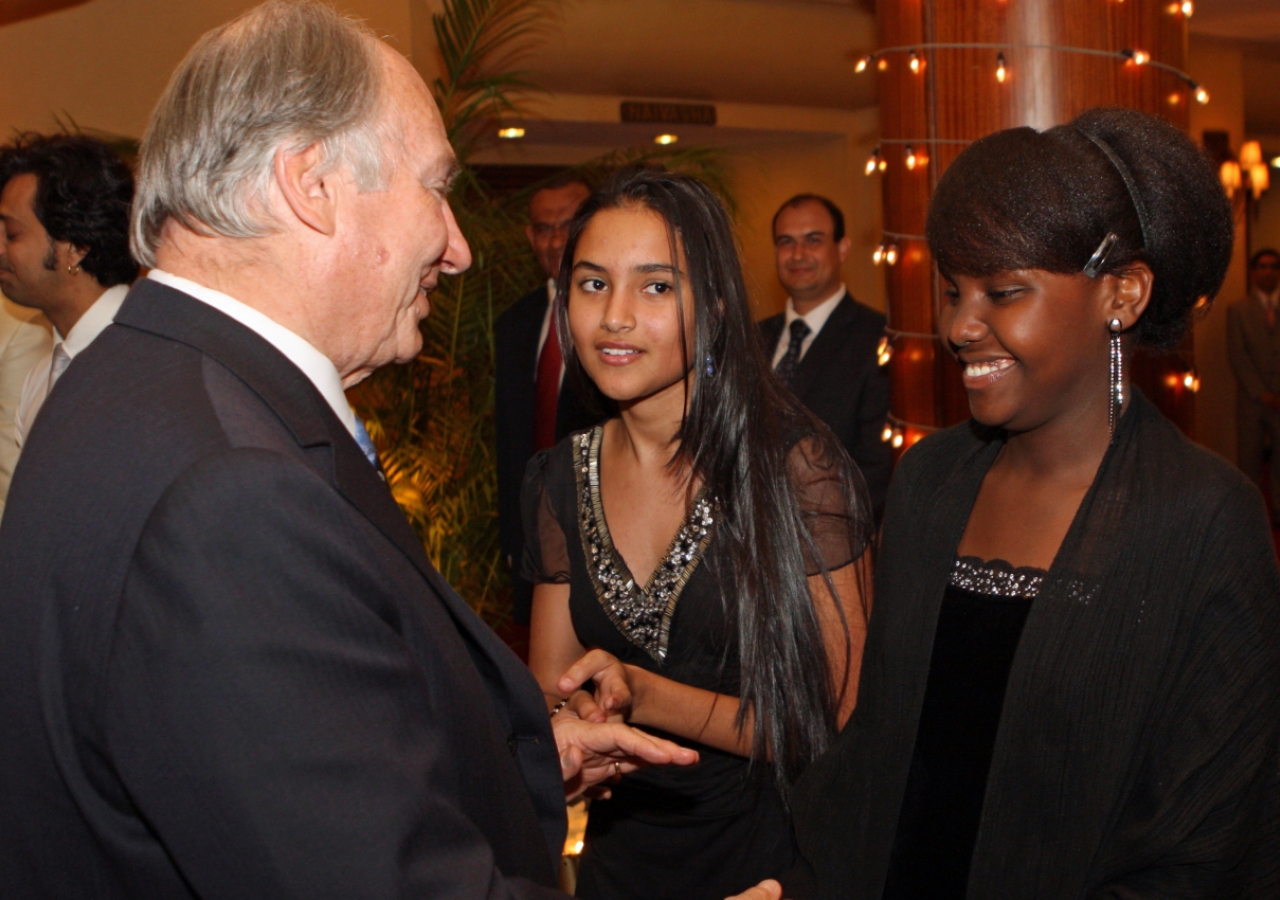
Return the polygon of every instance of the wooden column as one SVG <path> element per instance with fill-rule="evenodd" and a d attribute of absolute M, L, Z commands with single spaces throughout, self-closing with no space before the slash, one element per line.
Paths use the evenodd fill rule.
<path fill-rule="evenodd" d="M 890 329 L 911 334 L 896 337 L 890 364 L 893 384 L 892 415 L 900 422 L 939 428 L 967 419 L 970 412 L 957 367 L 937 340 L 922 335 L 935 334 L 941 287 L 922 236 L 928 200 L 942 172 L 968 143 L 993 131 L 1023 125 L 1042 129 L 1063 123 L 1095 105 L 1122 105 L 1161 115 L 1185 130 L 1193 91 L 1181 76 L 1152 64 L 1140 65 L 1115 55 L 1130 50 L 1145 51 L 1153 62 L 1184 70 L 1186 18 L 1170 0 L 879 0 L 879 50 L 861 77 L 879 78 L 882 170 L 872 177 L 882 178 L 886 241 L 897 245 L 897 263 L 885 266 Z M 1150 398 L 1185 431 L 1191 425 L 1191 393 L 1181 385 L 1192 351 L 1189 342 L 1178 357 L 1140 358 L 1135 364 L 1135 379 Z M 926 430 L 903 425 L 906 446 L 923 435 Z M 996 76 L 1000 58 L 1006 66 L 1003 82 Z M 916 165 L 908 168 L 907 148 L 914 152 Z M 946 44 L 982 44 L 986 47 L 950 47 Z"/>

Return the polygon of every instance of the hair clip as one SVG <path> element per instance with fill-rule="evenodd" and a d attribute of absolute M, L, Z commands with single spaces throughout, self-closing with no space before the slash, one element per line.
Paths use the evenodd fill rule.
<path fill-rule="evenodd" d="M 1083 268 L 1083 272 L 1090 278 L 1096 278 L 1104 265 L 1111 250 L 1119 238 L 1115 232 L 1108 232 Z"/>

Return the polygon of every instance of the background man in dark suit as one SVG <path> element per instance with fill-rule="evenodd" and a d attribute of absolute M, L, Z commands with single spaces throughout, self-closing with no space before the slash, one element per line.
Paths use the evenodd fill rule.
<path fill-rule="evenodd" d="M 854 300 L 841 281 L 840 268 L 850 249 L 842 212 L 828 199 L 815 195 L 799 195 L 787 201 L 774 216 L 773 229 L 778 278 L 789 293 L 785 312 L 762 321 L 759 325 L 776 372 L 787 382 L 800 400 L 832 429 L 863 473 L 877 518 L 882 510 L 892 467 L 891 447 L 881 439 L 889 407 L 888 371 L 877 363 L 877 346 L 884 333 L 885 316 Z"/>
<path fill-rule="evenodd" d="M 1229 360 L 1237 380 L 1237 455 L 1239 467 L 1261 488 L 1263 484 L 1264 462 L 1269 461 L 1269 502 L 1274 525 L 1280 526 L 1280 253 L 1270 248 L 1254 252 L 1249 265 L 1250 295 L 1230 305 L 1227 312 Z"/>
<path fill-rule="evenodd" d="M 436 279 L 468 268 L 471 256 L 446 200 L 457 165 L 428 89 L 405 59 L 320 3 L 272 1 L 203 38 L 180 67 L 155 112 L 142 152 L 132 231 L 138 256 L 154 271 L 133 288 L 115 320 L 66 373 L 36 421 L 15 476 L 0 537 L 0 888 L 5 898 L 259 898 L 553 897 L 566 795 L 646 760 L 689 762 L 695 755 L 618 725 L 593 725 L 561 715 L 552 719 L 533 677 L 436 574 L 379 476 L 373 448 L 342 392 L 381 365 L 415 357 Z"/>
<path fill-rule="evenodd" d="M 495 327 L 495 404 L 500 536 L 502 551 L 512 569 L 513 617 L 519 625 L 528 625 L 533 586 L 518 575 L 524 544 L 520 505 L 521 488 L 528 461 L 536 451 L 550 447 L 571 432 L 594 425 L 598 421 L 564 379 L 564 369 L 551 310 L 551 302 L 570 223 L 579 206 L 590 195 L 590 187 L 578 176 L 566 175 L 536 192 L 530 200 L 529 223 L 525 231 L 547 282 L 517 301 L 498 318 Z"/>

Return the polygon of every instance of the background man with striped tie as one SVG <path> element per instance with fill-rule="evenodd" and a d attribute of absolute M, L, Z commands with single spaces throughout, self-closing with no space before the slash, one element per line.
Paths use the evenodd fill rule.
<path fill-rule="evenodd" d="M 804 193 L 785 202 L 773 218 L 773 234 L 778 278 L 790 294 L 784 312 L 760 322 L 765 346 L 777 374 L 790 385 L 797 397 L 832 429 L 863 473 L 877 518 L 882 510 L 892 467 L 891 447 L 880 438 L 889 408 L 888 372 L 877 363 L 876 348 L 884 332 L 885 316 L 853 299 L 842 282 L 840 268 L 850 249 L 841 210 L 828 198 Z"/>

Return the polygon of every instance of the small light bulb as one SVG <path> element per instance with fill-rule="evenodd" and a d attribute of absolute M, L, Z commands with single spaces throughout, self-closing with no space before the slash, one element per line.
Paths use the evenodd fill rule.
<path fill-rule="evenodd" d="M 1194 90 L 1194 95 L 1197 102 L 1203 105 L 1208 103 L 1210 99 L 1209 93 L 1204 87 L 1196 86 Z"/>
<path fill-rule="evenodd" d="M 499 138 L 506 139 L 516 139 L 523 138 L 526 133 L 525 129 L 521 127 L 516 127 L 512 126 L 503 128 L 498 131 Z"/>
<path fill-rule="evenodd" d="M 910 52 L 908 65 L 912 73 L 919 74 L 924 67 L 924 62 L 915 50 Z"/>
<path fill-rule="evenodd" d="M 905 165 L 908 170 L 914 170 L 917 164 L 917 158 L 914 150 L 910 144 L 905 147 Z"/>
<path fill-rule="evenodd" d="M 886 425 L 882 432 L 881 437 L 882 441 L 887 443 L 891 441 L 893 437 L 893 430 L 892 426 Z"/>
<path fill-rule="evenodd" d="M 1190 0 L 1184 0 L 1181 4 L 1181 12 L 1186 17 L 1191 17 L 1194 12 L 1194 3 Z"/>
<path fill-rule="evenodd" d="M 1182 100 L 1181 92 L 1175 91 L 1168 94 L 1167 101 L 1170 106 L 1179 106 Z"/>
<path fill-rule="evenodd" d="M 883 366 L 887 364 L 891 359 L 894 353 L 894 349 L 888 337 L 889 336 L 885 336 L 880 339 L 877 349 L 877 357 L 878 365 Z"/>
<path fill-rule="evenodd" d="M 877 146 L 868 158 L 864 170 L 866 175 L 870 176 L 876 172 L 879 167 L 880 157 L 880 148 Z"/>
<path fill-rule="evenodd" d="M 654 138 L 654 142 L 660 145 L 666 146 L 676 143 L 679 139 L 677 135 L 668 133 L 658 135 Z"/>
<path fill-rule="evenodd" d="M 873 60 L 872 56 L 868 55 L 860 58 L 855 65 L 855 73 L 861 73 L 865 71 Z"/>
<path fill-rule="evenodd" d="M 877 167 L 879 171 L 883 173 L 887 170 L 887 160 L 883 156 L 879 160 Z"/>
<path fill-rule="evenodd" d="M 896 243 L 890 243 L 886 249 L 884 255 L 884 260 L 887 265 L 894 266 L 898 260 L 899 256 L 899 251 Z"/>
<path fill-rule="evenodd" d="M 888 69 L 889 65 L 887 58 L 881 57 L 877 61 L 877 69 L 880 71 L 885 71 Z"/>
<path fill-rule="evenodd" d="M 873 252 L 873 262 L 875 265 L 879 265 L 884 261 L 886 254 L 886 246 L 884 242 L 881 242 Z"/>
<path fill-rule="evenodd" d="M 1005 83 L 1007 76 L 1007 70 L 1006 61 L 1002 53 L 999 53 L 997 57 L 996 79 L 1000 83 Z"/>
<path fill-rule="evenodd" d="M 892 441 L 892 446 L 895 448 L 901 448 L 904 443 L 904 435 L 901 429 L 895 428 L 893 432 Z"/>
<path fill-rule="evenodd" d="M 1147 64 L 1150 60 L 1150 54 L 1144 50 L 1134 49 L 1126 52 L 1133 64 L 1139 66 Z"/>

